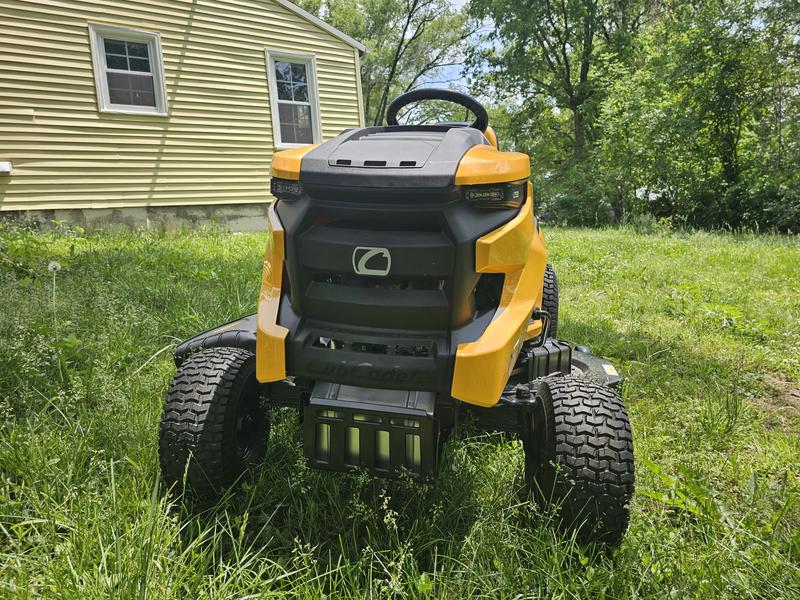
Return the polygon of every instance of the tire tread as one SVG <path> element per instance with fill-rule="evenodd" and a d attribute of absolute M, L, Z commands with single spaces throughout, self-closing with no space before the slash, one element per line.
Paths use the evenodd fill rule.
<path fill-rule="evenodd" d="M 595 538 L 611 546 L 619 545 L 628 525 L 629 517 L 628 505 L 634 492 L 635 473 L 632 432 L 627 412 L 619 395 L 614 389 L 602 384 L 576 376 L 565 376 L 545 379 L 546 389 L 537 400 L 551 403 L 550 413 L 554 447 L 546 458 L 550 465 L 540 464 L 533 470 L 538 472 L 537 483 L 551 491 L 551 498 L 561 503 L 561 516 L 565 525 L 582 530 L 581 524 L 588 526 Z"/>
<path fill-rule="evenodd" d="M 217 347 L 197 352 L 186 358 L 178 370 L 167 392 L 160 428 L 159 445 L 160 464 L 163 478 L 167 484 L 181 486 L 185 475 L 187 485 L 198 495 L 212 495 L 240 474 L 243 469 L 229 458 L 230 449 L 226 447 L 226 422 L 233 403 L 238 402 L 244 384 L 241 375 L 249 361 L 254 361 L 253 353 L 239 348 Z"/>
<path fill-rule="evenodd" d="M 552 339 L 557 337 L 558 325 L 559 294 L 557 277 L 552 265 L 548 263 L 545 270 L 544 277 L 544 283 L 542 297 L 542 309 L 548 312 L 551 318 L 549 335 Z"/>

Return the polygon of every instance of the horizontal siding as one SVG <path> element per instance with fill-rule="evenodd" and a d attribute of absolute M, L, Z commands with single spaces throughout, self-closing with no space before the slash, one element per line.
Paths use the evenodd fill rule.
<path fill-rule="evenodd" d="M 360 123 L 357 55 L 353 47 L 271 0 L 0 0 L 0 159 L 13 161 L 14 174 L 0 179 L 0 210 L 86 208 L 263 202 L 269 200 L 268 173 L 274 145 L 264 50 L 268 48 L 314 54 L 316 59 L 322 133 L 325 140 Z M 160 33 L 169 110 L 169 117 L 118 115 L 98 112 L 89 41 L 88 23 L 106 24 Z"/>

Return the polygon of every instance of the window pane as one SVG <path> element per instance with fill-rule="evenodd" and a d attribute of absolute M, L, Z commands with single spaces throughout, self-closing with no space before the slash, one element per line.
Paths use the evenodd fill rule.
<path fill-rule="evenodd" d="M 109 88 L 109 100 L 111 104 L 132 105 L 132 99 L 130 90 L 126 89 Z"/>
<path fill-rule="evenodd" d="M 282 143 L 295 143 L 295 135 L 294 128 L 290 125 L 281 124 L 280 128 L 281 132 L 281 139 Z"/>
<path fill-rule="evenodd" d="M 136 75 L 132 74 L 127 76 L 130 87 L 133 91 L 142 91 L 150 93 L 153 93 L 154 87 L 153 78 L 148 75 Z"/>
<path fill-rule="evenodd" d="M 279 114 L 281 133 L 281 139 L 283 143 L 302 144 L 308 144 L 313 143 L 313 132 L 311 116 L 311 108 L 308 106 L 285 104 L 279 104 Z"/>
<path fill-rule="evenodd" d="M 292 81 L 296 83 L 306 83 L 306 65 L 302 63 L 291 63 Z"/>
<path fill-rule="evenodd" d="M 279 81 L 276 82 L 278 97 L 279 100 L 293 100 L 292 87 L 291 82 L 283 81 Z"/>
<path fill-rule="evenodd" d="M 132 75 L 128 76 L 132 93 L 132 105 L 156 107 L 154 87 L 154 82 L 152 76 Z"/>
<path fill-rule="evenodd" d="M 313 139 L 312 130 L 310 126 L 306 128 L 296 130 L 296 135 L 297 143 L 305 144 L 309 144 L 313 143 Z"/>
<path fill-rule="evenodd" d="M 140 72 L 150 72 L 151 68 L 149 58 L 149 51 L 147 43 L 116 40 L 104 39 L 104 46 L 106 54 L 106 61 L 107 67 L 111 69 L 126 70 Z"/>
<path fill-rule="evenodd" d="M 277 80 L 291 81 L 291 67 L 290 63 L 282 61 L 275 61 L 275 75 Z"/>
<path fill-rule="evenodd" d="M 153 78 L 149 75 L 143 75 L 116 73 L 108 72 L 107 77 L 109 92 L 109 99 L 112 104 L 121 104 L 139 106 L 146 106 L 155 107 L 156 105 Z"/>
<path fill-rule="evenodd" d="M 129 65 L 131 71 L 145 72 L 150 72 L 150 64 L 148 59 L 134 58 L 129 58 Z"/>
<path fill-rule="evenodd" d="M 132 91 L 132 105 L 141 106 L 156 107 L 155 96 L 152 91 L 148 92 L 144 91 Z"/>
<path fill-rule="evenodd" d="M 285 104 L 278 104 L 279 112 L 279 119 L 282 126 L 287 125 L 291 125 L 294 117 L 292 109 L 295 108 L 291 105 Z"/>
<path fill-rule="evenodd" d="M 303 102 L 308 102 L 308 88 L 306 84 L 293 84 L 293 100 Z"/>
<path fill-rule="evenodd" d="M 132 57 L 138 57 L 149 58 L 148 47 L 146 43 L 138 42 L 127 42 L 127 46 L 128 54 Z"/>
<path fill-rule="evenodd" d="M 105 52 L 114 54 L 125 55 L 126 51 L 125 43 L 124 41 L 108 39 L 104 39 L 104 44 Z"/>
<path fill-rule="evenodd" d="M 114 69 L 128 70 L 128 65 L 126 57 L 122 56 L 110 55 L 106 55 L 106 60 L 107 68 Z"/>

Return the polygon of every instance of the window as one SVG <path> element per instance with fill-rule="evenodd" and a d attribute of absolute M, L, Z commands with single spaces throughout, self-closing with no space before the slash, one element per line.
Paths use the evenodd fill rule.
<path fill-rule="evenodd" d="M 276 147 L 295 147 L 320 142 L 319 107 L 317 97 L 314 56 L 309 55 L 291 54 L 267 51 L 267 63 L 271 102 L 271 109 Z"/>
<path fill-rule="evenodd" d="M 90 25 L 90 37 L 99 109 L 102 112 L 167 116 L 167 108 L 159 34 L 114 27 Z"/>

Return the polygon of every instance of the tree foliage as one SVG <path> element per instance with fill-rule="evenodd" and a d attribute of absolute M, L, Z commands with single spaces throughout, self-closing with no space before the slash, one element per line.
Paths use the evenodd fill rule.
<path fill-rule="evenodd" d="M 533 154 L 541 208 L 553 219 L 584 225 L 623 220 L 645 213 L 699 226 L 768 227 L 796 231 L 800 229 L 800 198 L 798 118 L 800 114 L 799 8 L 797 0 L 699 0 L 689 3 L 678 0 L 471 0 L 469 13 L 492 24 L 488 34 L 470 50 L 472 89 L 497 100 L 494 112 L 507 145 Z"/>
<path fill-rule="evenodd" d="M 367 51 L 362 60 L 361 75 L 365 109 L 365 121 L 369 124 L 380 124 L 384 121 L 387 107 L 393 98 L 424 83 L 439 82 L 446 76 L 447 67 L 461 65 L 465 41 L 471 33 L 464 11 L 453 7 L 447 0 L 306 0 L 299 3 L 305 9 L 323 18 L 334 26 L 365 44 Z"/>

